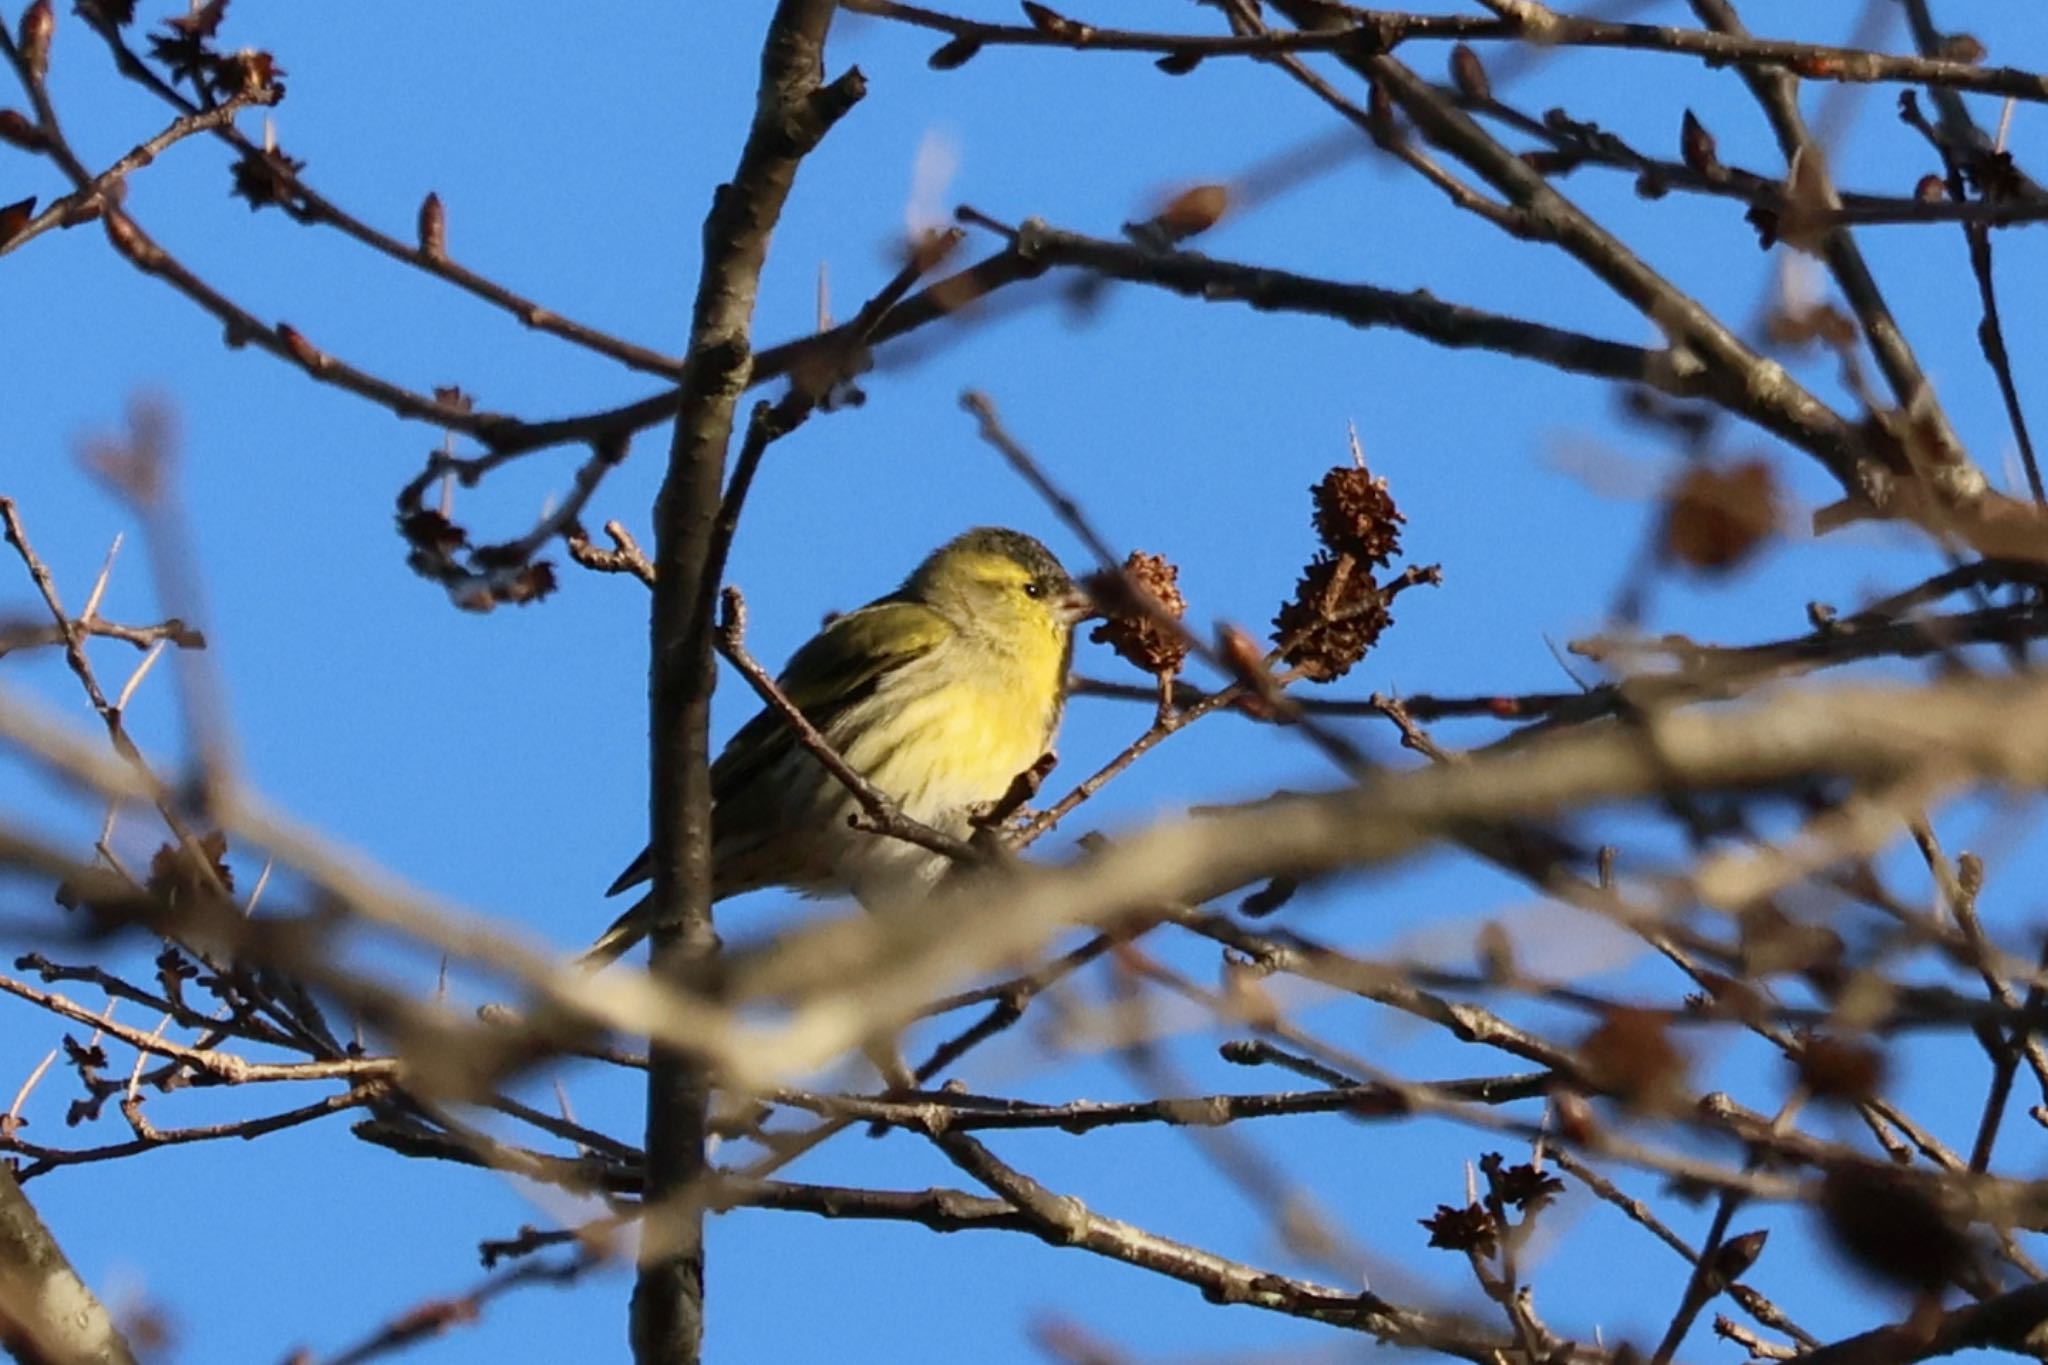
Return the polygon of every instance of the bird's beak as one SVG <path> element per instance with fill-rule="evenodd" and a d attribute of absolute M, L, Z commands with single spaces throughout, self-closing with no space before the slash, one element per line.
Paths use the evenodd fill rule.
<path fill-rule="evenodd" d="M 1093 598 L 1080 585 L 1074 585 L 1053 602 L 1053 609 L 1058 621 L 1069 627 L 1104 615 Z"/>

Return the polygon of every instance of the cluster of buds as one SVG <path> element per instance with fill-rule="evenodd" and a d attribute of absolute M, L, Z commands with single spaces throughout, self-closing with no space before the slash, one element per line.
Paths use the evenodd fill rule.
<path fill-rule="evenodd" d="M 1435 1214 L 1418 1222 L 1429 1231 L 1429 1246 L 1491 1258 L 1504 1245 L 1523 1240 L 1537 1215 L 1565 1191 L 1562 1181 L 1533 1164 L 1509 1165 L 1499 1153 L 1488 1153 L 1481 1157 L 1477 1165 L 1486 1182 L 1485 1192 L 1463 1206 L 1439 1205 Z"/>
<path fill-rule="evenodd" d="M 1302 570 L 1294 596 L 1280 607 L 1274 619 L 1273 638 L 1284 662 L 1310 681 L 1327 682 L 1341 677 L 1365 656 L 1392 621 L 1389 605 L 1396 594 L 1414 583 L 1441 579 L 1436 568 L 1413 569 L 1384 585 L 1374 576 L 1373 568 L 1385 568 L 1400 551 L 1400 528 L 1405 520 L 1388 491 L 1386 481 L 1367 471 L 1354 443 L 1354 464 L 1332 468 L 1311 490 L 1314 508 L 1313 524 L 1322 548 Z"/>
<path fill-rule="evenodd" d="M 416 573 L 443 586 L 458 609 L 482 613 L 502 604 L 523 606 L 543 599 L 557 588 L 557 577 L 551 562 L 533 557 L 540 546 L 535 536 L 497 544 L 474 544 L 467 529 L 453 520 L 446 511 L 424 505 L 426 490 L 447 475 L 469 484 L 477 477 L 474 470 L 451 465 L 445 455 L 431 455 L 423 472 L 399 491 L 395 523 L 408 548 L 406 562 Z M 443 386 L 434 390 L 435 400 L 455 411 L 467 412 L 473 408 L 473 398 L 455 386 Z M 612 442 L 606 457 L 614 462 L 624 454 L 624 442 Z"/>
<path fill-rule="evenodd" d="M 397 516 L 398 528 L 409 547 L 406 562 L 417 574 L 443 584 L 453 602 L 460 610 L 483 613 L 501 604 L 524 605 L 542 600 L 557 588 L 557 576 L 551 562 L 526 558 L 526 549 L 516 543 L 499 545 L 472 545 L 467 530 L 433 508 L 414 508 Z"/>
<path fill-rule="evenodd" d="M 269 53 L 250 49 L 224 54 L 213 44 L 226 13 L 226 0 L 208 0 L 185 14 L 166 19 L 163 31 L 149 35 L 150 55 L 168 69 L 173 82 L 190 82 L 196 92 L 212 100 L 272 105 L 284 97 L 283 70 Z M 125 15 L 112 16 L 117 25 L 132 20 L 133 6 L 125 5 Z"/>

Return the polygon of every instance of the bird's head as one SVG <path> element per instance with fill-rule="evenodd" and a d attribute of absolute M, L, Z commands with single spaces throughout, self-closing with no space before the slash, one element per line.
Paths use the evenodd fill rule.
<path fill-rule="evenodd" d="M 984 527 L 968 531 L 936 550 L 916 569 L 904 586 L 905 594 L 940 611 L 964 629 L 995 638 L 1031 644 L 1049 637 L 1063 641 L 1077 623 L 1095 614 L 1094 605 L 1051 552 L 1035 538 L 1013 530 Z"/>

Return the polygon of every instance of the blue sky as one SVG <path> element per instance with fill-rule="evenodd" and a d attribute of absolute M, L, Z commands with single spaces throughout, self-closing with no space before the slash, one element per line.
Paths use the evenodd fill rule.
<path fill-rule="evenodd" d="M 1670 457 L 1592 382 L 1406 338 L 1115 287 L 1085 319 L 1051 301 L 958 334 L 918 363 L 870 375 L 865 406 L 819 419 L 771 453 L 732 557 L 759 656 L 782 659 L 821 618 L 888 590 L 928 547 L 977 522 L 1030 529 L 1078 564 L 1082 549 L 975 437 L 957 394 L 977 386 L 1113 540 L 1175 558 L 1196 617 L 1263 627 L 1312 547 L 1305 488 L 1358 436 L 1407 513 L 1410 557 L 1444 564 L 1444 586 L 1404 597 L 1387 640 L 1337 691 L 1465 692 L 1566 686 L 1553 648 L 1596 627 L 1633 560 Z M 431 890 L 571 950 L 610 917 L 598 893 L 644 839 L 645 595 L 632 581 L 570 572 L 544 605 L 465 616 L 405 567 L 390 500 L 440 438 L 221 338 L 190 303 L 121 262 L 92 228 L 50 235 L 0 261 L 0 314 L 11 320 L 0 480 L 74 604 L 131 516 L 73 458 L 140 393 L 174 405 L 214 658 L 246 777 L 297 815 Z M 289 73 L 276 133 L 323 193 L 401 235 L 428 189 L 443 197 L 453 256 L 569 315 L 671 352 L 681 346 L 709 189 L 729 172 L 749 112 L 763 5 L 365 6 L 306 0 L 233 8 L 227 43 L 271 49 Z M 779 342 L 811 328 L 821 262 L 842 318 L 891 273 L 921 147 L 950 148 L 958 169 L 936 200 L 1109 236 L 1176 188 L 1232 176 L 1330 130 L 1334 120 L 1271 70 L 1218 60 L 1175 80 L 1136 57 L 991 50 L 952 74 L 925 69 L 934 38 L 843 15 L 830 65 L 861 64 L 871 93 L 804 168 L 762 287 L 758 339 Z M 279 1359 L 295 1343 L 332 1352 L 423 1297 L 469 1286 L 477 1241 L 564 1214 L 558 1198 L 362 1146 L 335 1125 L 59 1173 L 31 1190 L 91 1281 L 168 1314 L 178 1361 Z M 736 1213 L 712 1229 L 710 1359 L 859 1358 L 1033 1360 L 1032 1324 L 1068 1319 L 1148 1362 L 1364 1345 L 1251 1310 L 1210 1308 L 1184 1288 L 1023 1238 Z M 486 406 L 544 418 L 637 397 L 655 387 L 325 233 L 228 199 L 225 155 L 195 139 L 135 179 L 129 204 L 145 228 L 253 312 L 415 389 L 457 382 Z M 1468 220 L 1386 163 L 1354 160 L 1201 238 L 1203 251 L 1469 302 L 1644 343 L 1648 328 L 1561 257 Z M 1414 1220 L 1461 1195 L 1483 1137 L 1430 1123 L 1369 1127 L 1324 1118 L 1245 1128 L 1371 1255 L 1377 1288 L 1411 1277 L 1475 1307 L 1456 1259 L 1424 1250 Z M 1177 1136 L 1006 1136 L 1003 1155 L 1102 1211 L 1274 1266 L 1294 1266 L 1258 1216 Z M 1310 932 L 1362 949 L 1451 941 L 1490 914 L 1625 987 L 1677 988 L 1493 875 L 1434 859 L 1391 875 L 1343 882 L 1295 909 Z M 1866 529 L 1817 543 L 1794 533 L 1730 583 L 1661 582 L 1647 624 L 1731 642 L 1799 633 L 1810 599 L 1847 605 L 1940 567 L 1901 533 Z M 1681 111 L 1696 109 L 1732 165 L 1779 166 L 1767 128 L 1733 76 L 1672 58 L 1602 52 L 1544 62 L 1507 89 L 1524 108 L 1560 104 L 1653 150 L 1675 149 Z M 2012 444 L 1972 338 L 1974 299 L 1959 233 L 1876 229 L 1867 249 L 1965 440 L 1999 474 Z M 1559 1329 L 1654 1340 L 1682 1281 L 1682 1265 L 1601 1207 L 1572 1199 L 1539 1279 L 1539 1305 Z M 1584 170 L 1564 185 L 1667 272 L 1746 326 L 1780 264 L 1726 203 L 1637 200 L 1626 180 Z M 1094 802 L 1082 827 L 1334 779 L 1312 750 L 1284 733 L 1225 716 L 1178 737 Z M 624 1359 L 624 1273 L 570 1291 L 524 1290 L 418 1359 Z M 111 75 L 92 35 L 60 11 L 51 84 L 73 140 L 93 163 L 110 160 L 161 126 L 162 110 Z M 1868 1326 L 1885 1301 L 1843 1290 L 1791 1217 L 1756 1215 L 1780 1230 L 1758 1282 L 1821 1334 Z M 1027 1027 L 962 1070 L 969 1083 L 1052 1099 L 1132 1090 L 1113 1063 L 1054 1058 Z M 1415 1078 L 1496 1066 L 1369 1011 L 1323 1003 L 1307 1018 L 1350 1048 Z M 1880 90 L 1863 95 L 1836 167 L 1845 187 L 1903 192 L 1931 166 Z M 842 1141 L 794 1174 L 904 1188 L 958 1182 L 946 1164 L 902 1136 Z M 512 534 L 566 486 L 574 451 L 539 453 L 457 501 L 458 520 Z M 1980 1076 L 1908 1050 L 1904 1096 L 1954 1141 L 1966 1141 Z M 1143 708 L 1088 700 L 1073 707 L 1054 784 L 1081 776 L 1144 726 Z M 2041 267 L 2038 231 L 1999 237 L 2011 346 L 2025 377 L 2048 341 L 2025 292 Z M 90 845 L 98 818 L 13 767 L 0 766 L 0 813 Z M 649 432 L 591 508 L 645 533 L 666 438 Z M 1712 1043 L 1702 1065 L 1760 1108 L 1784 1094 L 1775 1060 L 1734 1038 Z M 596 1072 L 562 1073 L 580 1115 L 631 1134 L 637 1088 Z M 1817 467 L 1754 433 L 1726 428 L 1724 450 L 1764 455 L 1803 505 L 1834 495 Z M 57 1041 L 51 1022 L 11 1007 L 0 1035 L 0 1093 Z M 57 658 L 10 656 L 0 681 L 91 720 Z M 25 1109 L 42 1140 L 113 1140 L 117 1123 L 65 1133 L 66 1078 L 51 1075 Z M 1190 30 L 1215 18 L 1194 7 L 1097 0 L 1087 20 Z M 147 742 L 176 751 L 175 691 L 163 675 L 145 685 L 130 720 Z M 1858 5 L 1752 6 L 1751 22 L 1843 35 Z M 1204 1087 L 1285 1085 L 1205 1061 L 1221 1036 L 1197 1031 L 1172 1050 Z M 129 621 L 160 610 L 131 542 L 104 611 Z M 0 146 L 0 201 L 60 191 L 48 167 Z M 1983 36 L 1997 61 L 2040 67 L 2048 36 L 2019 22 Z M 243 1096 L 158 1099 L 157 1121 L 204 1122 Z M 2019 842 L 1994 859 L 1994 887 L 2040 877 L 2038 852 Z M 2016 891 L 1986 909 L 2014 942 L 2037 909 Z M 793 912 L 767 896 L 731 908 L 729 933 Z M 31 609 L 26 579 L 0 565 L 0 613 Z M 1167 958 L 1212 981 L 1214 954 L 1160 942 Z M 752 708 L 728 677 L 717 722 L 728 733 Z M 5 920 L 55 911 L 10 885 Z M 2025 108 L 2011 131 L 2024 160 L 2042 116 Z M 1097 646 L 1081 666 L 1103 676 L 1122 667 Z M 1677 1211 L 1681 1232 L 1698 1237 L 1707 1211 Z M 1687 1356 L 1726 1356 L 1701 1328 Z M 1829 364 L 1800 371 L 1832 395 Z"/>

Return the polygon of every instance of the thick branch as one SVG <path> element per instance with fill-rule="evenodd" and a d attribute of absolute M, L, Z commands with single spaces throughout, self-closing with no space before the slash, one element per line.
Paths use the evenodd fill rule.
<path fill-rule="evenodd" d="M 767 32 L 756 113 L 733 180 L 717 190 L 703 229 L 703 257 L 667 474 L 657 503 L 650 681 L 651 734 L 652 964 L 656 975 L 684 985 L 701 982 L 713 960 L 709 718 L 715 676 L 713 620 L 718 515 L 736 404 L 752 373 L 751 322 L 769 241 L 802 159 L 864 90 L 857 70 L 829 86 L 822 83 L 823 46 L 835 0 L 780 0 Z M 659 1044 L 649 1055 L 645 1201 L 662 1215 L 646 1228 L 632 1314 L 632 1344 L 640 1365 L 689 1365 L 699 1358 L 703 1320 L 702 1204 L 677 1197 L 705 1176 L 709 1078 L 701 1059 Z"/>
<path fill-rule="evenodd" d="M 134 1357 L 106 1309 L 77 1275 L 5 1163 L 0 1163 L 0 1344 L 22 1360 L 51 1365 L 134 1365 Z"/>

